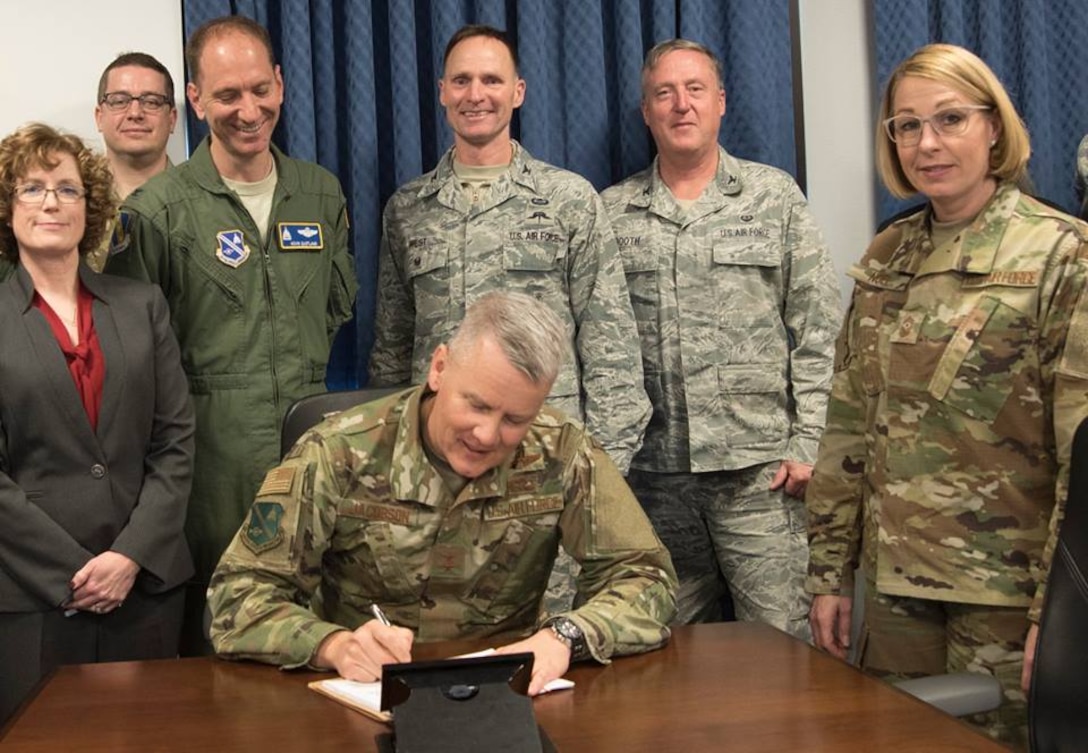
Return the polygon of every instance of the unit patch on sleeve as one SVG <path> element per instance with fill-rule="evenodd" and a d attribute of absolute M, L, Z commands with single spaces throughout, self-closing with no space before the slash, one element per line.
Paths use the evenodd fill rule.
<path fill-rule="evenodd" d="M 249 519 L 243 527 L 242 541 L 255 555 L 275 547 L 283 541 L 282 521 L 284 509 L 281 504 L 274 502 L 263 502 L 257 501 L 252 505 Z"/>

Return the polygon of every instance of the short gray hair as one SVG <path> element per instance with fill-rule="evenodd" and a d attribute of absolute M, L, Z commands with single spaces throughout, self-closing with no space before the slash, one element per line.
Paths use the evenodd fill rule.
<path fill-rule="evenodd" d="M 679 38 L 658 42 L 647 54 L 641 70 L 641 81 L 642 99 L 646 99 L 646 87 L 649 76 L 664 56 L 672 52 L 683 50 L 701 53 L 707 57 L 716 76 L 719 88 L 724 88 L 723 68 L 720 61 L 714 53 L 706 46 L 690 40 Z"/>
<path fill-rule="evenodd" d="M 481 297 L 470 305 L 463 320 L 448 345 L 451 356 L 456 358 L 458 353 L 466 352 L 487 337 L 493 338 L 511 364 L 536 384 L 553 383 L 567 354 L 568 335 L 562 320 L 546 305 L 530 295 L 506 291 L 494 291 Z"/>

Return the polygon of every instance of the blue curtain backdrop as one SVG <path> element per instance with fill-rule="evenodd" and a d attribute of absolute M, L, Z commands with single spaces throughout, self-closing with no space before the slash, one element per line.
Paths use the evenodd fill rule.
<path fill-rule="evenodd" d="M 649 164 L 653 146 L 639 113 L 639 72 L 645 52 L 657 41 L 680 36 L 705 43 L 723 59 L 728 104 L 721 142 L 735 155 L 776 165 L 796 175 L 789 0 L 273 0 L 184 0 L 185 36 L 208 19 L 233 13 L 250 16 L 268 28 L 285 78 L 286 98 L 275 140 L 289 155 L 321 163 L 338 176 L 349 199 L 356 269 L 360 284 L 355 321 L 338 339 L 329 373 L 329 388 L 338 389 L 366 383 L 365 363 L 373 340 L 372 330 L 381 211 L 387 198 L 399 185 L 432 168 L 453 140 L 436 93 L 444 49 L 450 35 L 465 23 L 483 23 L 509 30 L 515 38 L 527 87 L 526 100 L 514 122 L 514 135 L 537 157 L 585 175 L 599 190 Z M 189 113 L 193 146 L 206 131 Z"/>
<path fill-rule="evenodd" d="M 1077 205 L 1074 192 L 1075 158 L 1078 142 L 1088 130 L 1088 93 L 1084 73 L 1086 58 L 1085 42 L 1088 29 L 1088 3 L 1083 0 L 874 0 L 874 42 L 878 90 L 877 100 L 891 71 L 917 48 L 931 42 L 946 42 L 966 47 L 985 60 L 1003 83 L 1028 128 L 1034 154 L 1028 168 L 1039 195 L 1075 213 Z M 919 200 L 897 202 L 880 186 L 878 214 L 883 219 Z"/>

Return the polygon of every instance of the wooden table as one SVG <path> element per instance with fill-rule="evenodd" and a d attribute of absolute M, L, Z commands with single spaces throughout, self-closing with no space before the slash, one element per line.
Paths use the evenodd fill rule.
<path fill-rule="evenodd" d="M 796 751 L 800 752 L 957 751 L 976 753 L 1006 750 L 950 716 L 768 627 L 756 624 L 727 623 L 677 628 L 668 648 L 641 656 L 620 658 L 607 667 L 581 663 L 568 673 L 577 688 L 535 699 L 535 714 L 560 753 L 666 753 Z M 5 753 L 200 751 L 258 751 L 270 753 L 377 750 L 373 739 L 388 728 L 307 689 L 306 682 L 322 675 L 306 672 L 283 673 L 272 667 L 207 658 L 62 667 L 10 726 L 0 745 Z M 470 643 L 417 647 L 415 659 L 435 658 L 473 647 Z"/>

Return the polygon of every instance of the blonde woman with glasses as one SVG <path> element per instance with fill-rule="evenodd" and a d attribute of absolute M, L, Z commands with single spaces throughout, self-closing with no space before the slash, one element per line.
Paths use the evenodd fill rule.
<path fill-rule="evenodd" d="M 919 49 L 893 72 L 883 95 L 876 147 L 879 173 L 888 189 L 899 198 L 921 193 L 928 205 L 883 230 L 849 273 L 856 285 L 838 344 L 832 394 L 815 472 L 807 492 L 811 547 L 808 588 L 814 595 L 810 618 L 816 645 L 842 658 L 849 647 L 853 569 L 860 563 L 867 585 L 857 660 L 865 671 L 884 677 L 913 677 L 967 670 L 990 673 L 1002 683 L 1005 698 L 999 711 L 974 720 L 992 735 L 1026 750 L 1025 695 L 1049 563 L 1067 491 L 1071 439 L 1088 408 L 1088 302 L 1084 293 L 1088 256 L 1088 226 L 1039 202 L 1018 190 L 1030 153 L 1028 134 L 999 80 L 979 58 L 961 47 L 936 43 Z"/>

